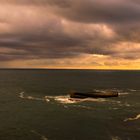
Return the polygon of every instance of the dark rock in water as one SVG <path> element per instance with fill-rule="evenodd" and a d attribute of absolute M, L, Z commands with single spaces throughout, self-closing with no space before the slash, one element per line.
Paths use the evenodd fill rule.
<path fill-rule="evenodd" d="M 92 92 L 83 93 L 79 92 L 74 92 L 70 93 L 70 97 L 73 98 L 78 98 L 82 99 L 87 98 L 105 98 L 114 97 L 118 97 L 118 92 L 114 91 L 94 91 Z"/>

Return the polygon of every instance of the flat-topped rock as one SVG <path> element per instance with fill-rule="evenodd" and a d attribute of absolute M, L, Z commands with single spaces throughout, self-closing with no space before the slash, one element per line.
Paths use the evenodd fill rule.
<path fill-rule="evenodd" d="M 107 98 L 114 97 L 118 97 L 118 92 L 114 91 L 94 91 L 92 92 L 84 92 L 86 93 L 78 92 L 74 92 L 70 93 L 70 97 L 73 98 Z"/>

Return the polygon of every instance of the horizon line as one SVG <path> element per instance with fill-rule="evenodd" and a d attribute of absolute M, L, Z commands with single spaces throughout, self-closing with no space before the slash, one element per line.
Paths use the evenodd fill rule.
<path fill-rule="evenodd" d="M 109 71 L 109 70 L 112 71 L 140 71 L 140 69 L 88 69 L 82 68 L 84 69 L 80 68 L 0 68 L 0 70 L 97 70 L 102 71 L 100 70 Z"/>

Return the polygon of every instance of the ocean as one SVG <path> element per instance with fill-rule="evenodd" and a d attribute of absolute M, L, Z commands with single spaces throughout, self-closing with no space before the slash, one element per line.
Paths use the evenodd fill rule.
<path fill-rule="evenodd" d="M 0 72 L 0 140 L 139 140 L 140 138 L 140 71 L 93 70 L 45 70 L 38 69 L 34 70 L 30 69 L 1 69 Z M 69 93 L 73 91 L 86 92 L 92 91 L 97 90 L 101 91 L 108 90 L 114 90 L 120 93 L 118 97 L 103 99 L 87 99 L 71 100 L 69 97 Z"/>

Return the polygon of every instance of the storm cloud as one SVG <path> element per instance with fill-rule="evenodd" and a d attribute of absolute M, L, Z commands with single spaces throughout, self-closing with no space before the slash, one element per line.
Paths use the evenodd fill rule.
<path fill-rule="evenodd" d="M 117 67 L 121 63 L 130 62 L 134 61 L 138 64 L 140 57 L 140 4 L 139 0 L 92 0 L 29 0 L 31 1 L 23 0 L 0 0 L 0 59 L 1 63 L 4 62 L 10 63 L 18 61 L 22 61 L 35 62 L 35 65 L 39 63 L 42 64 L 50 65 L 50 63 L 55 67 L 56 64 L 63 65 L 68 64 L 72 67 L 73 66 L 90 65 L 88 66 L 95 65 L 100 66 L 104 65 L 108 65 L 108 66 L 117 64 Z M 18 64 L 13 66 L 18 68 Z"/>

